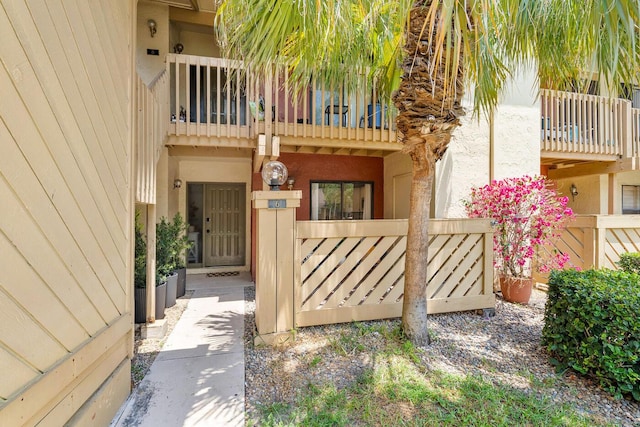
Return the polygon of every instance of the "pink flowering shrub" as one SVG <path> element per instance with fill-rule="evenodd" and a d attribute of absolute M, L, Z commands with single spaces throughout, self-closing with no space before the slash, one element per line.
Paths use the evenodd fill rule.
<path fill-rule="evenodd" d="M 532 264 L 541 272 L 545 273 L 553 269 L 562 269 L 569 260 L 569 255 L 556 252 L 549 253 L 541 248 L 551 246 L 574 215 L 571 209 L 567 207 L 568 197 L 560 197 L 543 177 L 525 176 L 494 181 L 488 185 L 472 189 L 470 200 L 466 201 L 465 205 L 468 216 L 472 218 L 490 218 L 495 228 L 494 239 L 494 265 L 501 274 L 517 277 L 531 277 Z"/>

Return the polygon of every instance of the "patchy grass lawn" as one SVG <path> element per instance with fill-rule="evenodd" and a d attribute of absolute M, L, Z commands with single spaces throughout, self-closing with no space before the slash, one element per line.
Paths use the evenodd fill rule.
<path fill-rule="evenodd" d="M 399 326 L 354 324 L 353 328 L 328 339 L 328 349 L 340 356 L 348 356 L 371 350 L 364 338 L 371 332 L 376 332 L 379 345 L 371 355 L 368 367 L 346 386 L 339 389 L 330 380 L 320 384 L 310 381 L 297 391 L 294 401 L 279 401 L 259 405 L 260 420 L 249 421 L 249 425 L 280 426 L 300 425 L 315 426 L 436 426 L 440 425 L 459 426 L 588 426 L 611 425 L 579 414 L 567 404 L 557 404 L 538 392 L 553 385 L 534 381 L 530 390 L 526 391 L 484 377 L 480 374 L 471 372 L 465 375 L 454 374 L 427 368 L 421 357 L 421 352 L 401 337 Z M 309 355 L 306 369 L 312 371 L 322 364 L 322 355 Z"/>

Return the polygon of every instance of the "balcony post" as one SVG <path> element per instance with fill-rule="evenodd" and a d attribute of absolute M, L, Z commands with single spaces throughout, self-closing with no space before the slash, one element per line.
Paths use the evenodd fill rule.
<path fill-rule="evenodd" d="M 631 128 L 633 123 L 632 118 L 631 103 L 628 101 L 620 101 L 621 106 L 620 110 L 621 116 L 621 129 L 620 133 L 621 137 L 622 158 L 632 158 L 632 133 Z"/>
<path fill-rule="evenodd" d="M 265 133 L 267 144 L 267 156 L 271 156 L 271 145 L 269 142 L 271 141 L 273 133 L 273 125 L 274 121 L 273 112 L 272 106 L 274 105 L 273 98 L 273 76 L 271 72 L 269 72 L 265 75 L 264 98 L 264 117 Z"/>

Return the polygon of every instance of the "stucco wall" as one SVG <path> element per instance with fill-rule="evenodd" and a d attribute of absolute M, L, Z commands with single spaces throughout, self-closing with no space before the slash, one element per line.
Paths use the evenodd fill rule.
<path fill-rule="evenodd" d="M 373 182 L 373 198 L 374 208 L 373 213 L 374 219 L 382 219 L 384 214 L 384 202 L 383 195 L 384 185 L 383 162 L 382 158 L 351 156 L 282 153 L 278 160 L 282 162 L 287 166 L 290 176 L 295 178 L 294 190 L 302 190 L 301 206 L 297 210 L 297 220 L 310 220 L 310 181 L 368 181 Z"/>
<path fill-rule="evenodd" d="M 251 250 L 251 216 L 250 193 L 252 185 L 252 159 L 248 152 L 233 150 L 220 150 L 190 147 L 171 148 L 168 154 L 166 180 L 168 199 L 167 216 L 171 217 L 179 211 L 183 218 L 188 218 L 187 211 L 187 183 L 242 183 L 246 184 L 245 227 L 246 232 L 245 251 L 245 265 L 241 268 L 248 269 L 250 264 Z M 182 185 L 180 189 L 173 189 L 173 179 L 182 179 Z"/>
<path fill-rule="evenodd" d="M 590 175 L 565 179 L 555 180 L 557 191 L 560 194 L 569 198 L 568 206 L 577 214 L 608 214 L 608 179 L 607 175 Z M 578 196 L 572 197 L 570 193 L 570 188 L 573 183 L 578 191 Z"/>
<path fill-rule="evenodd" d="M 207 34 L 199 32 L 187 31 L 178 31 L 178 39 L 184 46 L 183 54 L 195 55 L 209 57 L 220 57 L 220 51 L 213 33 L 213 27 L 210 28 L 211 33 Z"/>
<path fill-rule="evenodd" d="M 494 150 L 493 171 L 495 179 L 525 175 L 539 174 L 539 129 L 540 111 L 536 96 L 535 73 L 531 70 L 515 73 L 513 80 L 508 86 L 494 115 Z M 490 148 L 489 143 L 490 131 L 489 122 L 484 116 L 474 117 L 471 113 L 471 98 L 465 97 L 463 104 L 469 112 L 462 120 L 462 126 L 455 131 L 448 150 L 443 159 L 437 164 L 435 214 L 439 218 L 466 217 L 462 201 L 468 197 L 471 187 L 488 184 L 490 180 Z"/>
<path fill-rule="evenodd" d="M 137 28 L 136 67 L 138 73 L 147 85 L 160 73 L 165 69 L 165 57 L 168 52 L 169 42 L 169 6 L 163 4 L 140 1 L 138 5 Z M 152 38 L 147 23 L 149 19 L 153 19 L 156 23 L 157 32 Z M 157 49 L 160 54 L 156 56 L 147 54 L 147 49 Z"/>
<path fill-rule="evenodd" d="M 169 193 L 170 189 L 169 184 L 169 159 L 168 150 L 165 146 L 162 151 L 156 167 L 156 216 L 158 219 L 169 216 Z"/>
<path fill-rule="evenodd" d="M 386 156 L 384 159 L 384 219 L 404 219 L 408 218 L 409 206 L 409 197 L 411 181 L 411 173 L 412 163 L 409 156 L 400 152 Z"/>
<path fill-rule="evenodd" d="M 555 180 L 559 192 L 569 198 L 569 205 L 577 214 L 622 214 L 622 185 L 640 185 L 640 171 L 631 171 L 612 174 L 592 175 Z M 570 188 L 571 184 L 575 184 L 579 194 L 573 198 L 570 194 Z M 609 212 L 609 196 L 610 186 L 613 190 L 612 199 L 613 212 Z"/>
<path fill-rule="evenodd" d="M 468 196 L 471 187 L 488 183 L 489 177 L 489 126 L 485 119 L 478 120 L 470 116 L 462 118 L 462 125 L 455 132 L 445 155 L 441 161 L 436 164 L 435 202 L 435 218 L 450 218 L 465 217 L 462 200 Z"/>

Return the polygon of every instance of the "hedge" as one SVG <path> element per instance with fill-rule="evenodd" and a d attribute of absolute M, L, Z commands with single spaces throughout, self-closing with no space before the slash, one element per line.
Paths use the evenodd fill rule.
<path fill-rule="evenodd" d="M 574 270 L 552 271 L 549 280 L 548 299 L 545 310 L 545 323 L 542 334 L 542 342 L 552 357 L 552 362 L 558 365 L 559 369 L 571 368 L 579 373 L 595 378 L 601 386 L 617 397 L 630 394 L 636 401 L 640 399 L 640 278 L 637 274 L 608 270 L 591 270 L 580 272 Z"/>
<path fill-rule="evenodd" d="M 617 264 L 622 270 L 628 273 L 635 273 L 640 274 L 640 253 L 636 252 L 632 252 L 630 253 L 624 253 L 620 254 L 620 259 Z"/>

